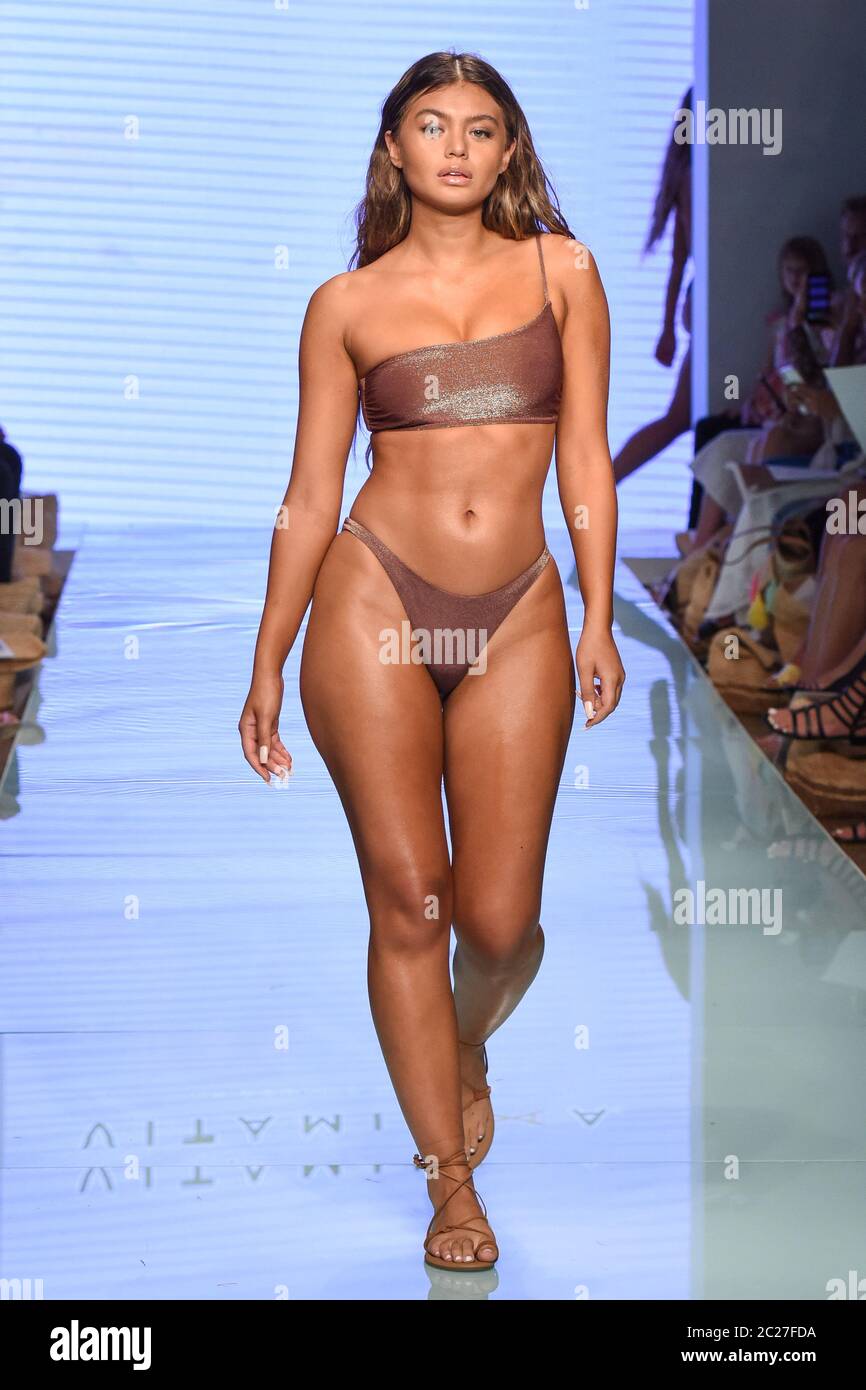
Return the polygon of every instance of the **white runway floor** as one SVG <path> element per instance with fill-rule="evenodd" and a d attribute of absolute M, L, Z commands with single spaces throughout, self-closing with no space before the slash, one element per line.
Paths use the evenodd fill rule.
<path fill-rule="evenodd" d="M 296 762 L 289 785 L 266 787 L 242 762 L 237 732 L 264 589 L 268 535 L 156 528 L 85 535 L 60 606 L 55 643 L 0 799 L 2 1106 L 0 1110 L 0 1278 L 42 1279 L 45 1299 L 593 1299 L 826 1299 L 828 1281 L 866 1272 L 866 1067 L 866 881 L 838 849 L 826 869 L 767 851 L 778 840 L 822 832 L 742 731 L 623 563 L 617 573 L 617 636 L 629 679 L 619 713 L 590 734 L 576 721 L 554 820 L 542 917 L 547 943 L 542 970 L 522 1005 L 488 1045 L 497 1122 L 495 1145 L 476 1177 L 502 1252 L 492 1275 L 435 1272 L 422 1264 L 429 1205 L 373 1030 L 366 993 L 366 915 L 352 844 L 336 794 L 303 724 L 297 693 L 298 646 L 287 664 L 282 735 Z M 782 890 L 781 924 L 674 925 L 674 893 L 702 882 L 712 889 Z M 564 582 L 573 570 L 566 532 L 547 530 Z M 581 601 L 566 587 L 576 641 Z"/>

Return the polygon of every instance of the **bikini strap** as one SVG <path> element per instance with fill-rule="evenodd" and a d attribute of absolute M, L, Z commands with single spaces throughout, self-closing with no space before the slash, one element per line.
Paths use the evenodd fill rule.
<path fill-rule="evenodd" d="M 541 244 L 541 232 L 536 232 L 536 241 L 543 284 L 545 306 L 549 302 L 549 298 L 547 280 Z"/>

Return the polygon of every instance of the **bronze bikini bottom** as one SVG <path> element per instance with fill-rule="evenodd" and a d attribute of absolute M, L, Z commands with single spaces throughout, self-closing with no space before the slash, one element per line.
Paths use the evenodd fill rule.
<path fill-rule="evenodd" d="M 375 535 L 350 516 L 346 516 L 342 527 L 365 543 L 376 556 L 391 580 L 406 613 L 412 633 L 419 644 L 416 648 L 438 690 L 443 702 L 473 666 L 478 668 L 478 660 L 488 640 L 541 573 L 551 557 L 547 544 L 537 559 L 522 573 L 498 589 L 477 595 L 453 593 L 430 584 L 401 561 L 398 556 Z"/>

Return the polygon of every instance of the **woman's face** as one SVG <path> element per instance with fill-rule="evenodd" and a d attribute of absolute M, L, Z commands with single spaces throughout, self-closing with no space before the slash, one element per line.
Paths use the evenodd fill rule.
<path fill-rule="evenodd" d="M 515 144 L 508 144 L 503 111 L 485 89 L 475 84 L 461 82 L 438 88 L 418 96 L 408 107 L 395 139 L 391 131 L 385 133 L 385 140 L 393 163 L 403 170 L 407 185 L 414 196 L 442 210 L 466 211 L 482 203 L 494 186 L 499 175 L 507 166 Z"/>
<path fill-rule="evenodd" d="M 809 273 L 807 261 L 799 256 L 788 255 L 783 258 L 780 269 L 780 275 L 782 288 L 795 298 Z"/>

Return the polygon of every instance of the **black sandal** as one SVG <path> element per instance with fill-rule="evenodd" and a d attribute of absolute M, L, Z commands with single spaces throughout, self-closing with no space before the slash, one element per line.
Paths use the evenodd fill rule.
<path fill-rule="evenodd" d="M 840 694 L 829 700 L 805 705 L 795 709 L 787 709 L 793 720 L 793 728 L 789 730 L 779 728 L 773 721 L 773 715 L 781 711 L 771 708 L 765 716 L 765 721 L 774 732 L 788 739 L 837 741 L 842 740 L 849 741 L 853 744 L 866 744 L 866 669 L 862 671 Z M 824 711 L 832 713 L 843 726 L 844 732 L 835 734 L 827 732 L 824 726 Z"/>

